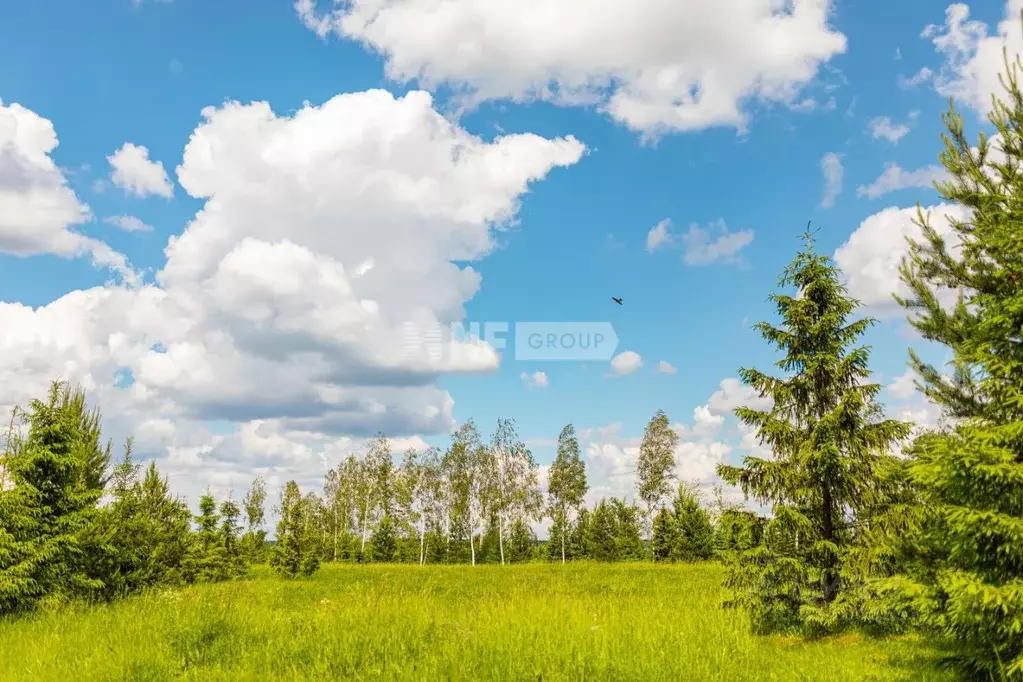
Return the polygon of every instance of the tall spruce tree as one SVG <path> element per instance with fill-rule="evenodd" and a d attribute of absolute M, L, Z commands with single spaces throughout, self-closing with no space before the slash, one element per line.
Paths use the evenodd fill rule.
<path fill-rule="evenodd" d="M 866 508 L 872 508 L 888 494 L 879 471 L 891 448 L 910 433 L 910 425 L 881 418 L 876 398 L 881 386 L 869 382 L 868 347 L 853 345 L 874 321 L 869 318 L 849 320 L 859 303 L 847 296 L 833 261 L 813 251 L 812 234 L 804 234 L 806 246 L 783 272 L 779 287 L 795 286 L 796 295 L 776 294 L 770 296 L 783 322 L 777 327 L 763 321 L 756 326 L 766 340 L 785 354 L 777 365 L 787 376 L 773 377 L 754 369 L 740 369 L 741 379 L 763 397 L 773 397 L 773 407 L 763 411 L 740 406 L 735 413 L 742 422 L 756 428 L 760 441 L 773 450 L 773 459 L 745 456 L 742 466 L 719 465 L 718 474 L 761 503 L 772 505 L 774 518 L 767 524 L 765 545 L 739 553 L 736 562 L 731 566 L 727 584 L 734 590 L 731 604 L 745 607 L 757 632 L 805 628 L 818 631 L 839 626 L 852 609 L 846 600 L 839 600 L 843 587 L 843 563 L 857 539 L 856 527 Z"/>
<path fill-rule="evenodd" d="M 913 448 L 910 475 L 923 493 L 927 513 L 911 542 L 918 547 L 914 599 L 926 623 L 942 634 L 952 650 L 949 657 L 973 679 L 1023 679 L 1023 339 L 1023 97 L 1019 85 L 1020 60 L 1005 60 L 1005 98 L 996 101 L 989 119 L 997 134 L 989 139 L 982 133 L 975 149 L 965 136 L 963 120 L 952 102 L 944 120 L 948 131 L 940 158 L 951 179 L 936 185 L 942 197 L 969 210 L 968 220 L 950 220 L 951 234 L 938 232 L 921 210 L 918 218 L 924 238 L 910 241 L 910 252 L 900 271 L 912 294 L 898 300 L 908 310 L 911 324 L 926 338 L 952 351 L 954 372 L 950 378 L 912 352 L 911 362 L 923 391 L 954 423 L 953 427 L 921 437 Z M 950 310 L 944 294 L 958 290 L 958 302 Z"/>

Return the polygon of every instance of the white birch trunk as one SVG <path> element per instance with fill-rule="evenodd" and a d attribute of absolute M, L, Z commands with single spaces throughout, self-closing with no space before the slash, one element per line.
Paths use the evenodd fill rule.
<path fill-rule="evenodd" d="M 419 562 L 421 566 L 425 565 L 425 521 L 421 521 L 420 526 L 420 560 Z"/>
<path fill-rule="evenodd" d="M 505 563 L 505 559 L 503 547 L 503 540 L 504 518 L 503 512 L 498 514 L 499 532 L 499 548 L 501 560 L 501 564 L 504 565 Z"/>
<path fill-rule="evenodd" d="M 361 524 L 362 528 L 361 551 L 365 552 L 364 551 L 367 540 L 367 534 L 368 526 L 367 528 L 368 510 L 369 502 L 368 497 L 363 511 Z"/>
<path fill-rule="evenodd" d="M 562 509 L 561 520 L 562 524 L 561 533 L 561 548 L 562 560 L 563 566 L 566 562 L 566 541 L 565 537 L 567 532 L 567 514 L 563 505 Z"/>

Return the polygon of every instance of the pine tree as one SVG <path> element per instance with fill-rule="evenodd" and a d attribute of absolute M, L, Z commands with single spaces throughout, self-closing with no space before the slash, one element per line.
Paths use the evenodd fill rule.
<path fill-rule="evenodd" d="M 900 271 L 912 294 L 898 300 L 910 314 L 910 321 L 923 337 L 945 346 L 952 352 L 954 373 L 951 378 L 913 353 L 910 361 L 919 377 L 918 385 L 955 423 L 951 428 L 921 437 L 911 452 L 910 477 L 922 490 L 927 513 L 912 540 L 919 547 L 913 594 L 925 621 L 942 635 L 952 651 L 949 658 L 973 678 L 1023 680 L 1023 341 L 1023 166 L 1023 97 L 1018 82 L 1020 62 L 1006 59 L 1005 98 L 997 101 L 989 118 L 997 133 L 990 139 L 982 134 L 975 150 L 966 138 L 963 121 L 952 102 L 944 120 L 948 131 L 940 158 L 951 179 L 936 186 L 944 198 L 971 211 L 967 221 L 950 220 L 951 234 L 940 234 L 920 211 L 923 240 L 910 240 L 910 253 Z M 958 301 L 950 310 L 945 294 L 958 290 Z"/>
<path fill-rule="evenodd" d="M 645 515 L 648 531 L 648 540 L 652 535 L 652 521 L 655 510 L 670 493 L 675 479 L 675 454 L 679 441 L 679 436 L 671 427 L 667 415 L 659 409 L 647 424 L 640 446 L 637 473 L 638 497 L 646 504 Z"/>
<path fill-rule="evenodd" d="M 587 491 L 587 483 L 585 471 L 585 463 L 580 456 L 579 444 L 573 427 L 570 423 L 564 427 L 559 435 L 556 456 L 548 472 L 549 513 L 553 521 L 551 538 L 556 540 L 559 547 L 562 564 L 566 561 L 570 516 L 572 512 L 577 512 Z"/>
<path fill-rule="evenodd" d="M 835 602 L 843 592 L 843 563 L 857 538 L 855 529 L 865 510 L 887 497 L 879 470 L 892 447 L 909 433 L 911 425 L 881 418 L 876 398 L 881 386 L 869 382 L 868 348 L 853 345 L 874 321 L 869 318 L 849 321 L 859 303 L 847 296 L 832 260 L 813 251 L 812 234 L 806 232 L 806 247 L 783 272 L 779 286 L 795 286 L 796 295 L 776 294 L 771 296 L 783 321 L 779 328 L 763 321 L 756 326 L 765 339 L 785 354 L 777 365 L 787 376 L 775 378 L 750 368 L 739 371 L 743 382 L 764 397 L 773 397 L 773 408 L 764 412 L 741 406 L 735 413 L 742 422 L 756 428 L 760 441 L 773 449 L 773 459 L 746 456 L 741 467 L 718 465 L 720 476 L 763 504 L 771 504 L 774 518 L 767 524 L 765 545 L 741 553 L 729 572 L 728 583 L 734 594 L 731 604 L 745 607 L 757 632 L 804 628 L 815 631 L 834 628 L 845 623 L 851 607 L 845 600 Z"/>

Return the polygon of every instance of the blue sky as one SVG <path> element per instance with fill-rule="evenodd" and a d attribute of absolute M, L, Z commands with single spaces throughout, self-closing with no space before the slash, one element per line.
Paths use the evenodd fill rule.
<path fill-rule="evenodd" d="M 593 96 L 599 103 L 575 104 L 515 91 L 517 73 L 543 68 L 546 48 L 498 51 L 491 71 L 491 49 L 469 39 L 464 65 L 445 47 L 467 36 L 446 35 L 420 0 L 391 0 L 414 23 L 376 21 L 369 29 L 316 36 L 312 20 L 332 11 L 325 1 L 304 17 L 289 0 L 41 1 L 0 6 L 0 101 L 18 105 L 51 122 L 60 143 L 49 155 L 93 219 L 66 226 L 123 254 L 150 289 L 171 286 L 155 277 L 166 264 L 168 240 L 183 233 L 204 205 L 175 173 L 205 107 L 266 101 L 279 118 L 338 96 L 382 87 L 397 97 L 421 87 L 433 92 L 433 107 L 485 142 L 521 132 L 552 140 L 572 136 L 587 148 L 578 160 L 540 167 L 527 192 L 508 197 L 520 203 L 512 226 L 498 232 L 496 248 L 469 264 L 482 277 L 478 292 L 463 299 L 467 321 L 611 321 L 619 336 L 618 352 L 634 351 L 644 364 L 632 374 L 610 378 L 607 362 L 518 362 L 506 356 L 497 368 L 483 373 L 439 373 L 435 384 L 452 396 L 454 419 L 474 418 L 488 431 L 498 416 L 513 416 L 543 463 L 553 455 L 547 444 L 566 422 L 594 431 L 586 445 L 626 454 L 654 411 L 661 408 L 695 434 L 694 414 L 740 366 L 766 366 L 776 358 L 749 326 L 774 314 L 766 300 L 808 220 L 819 227 L 819 248 L 832 255 L 882 209 L 937 205 L 938 194 L 921 182 L 871 198 L 856 191 L 876 181 L 890 162 L 909 172 L 936 164 L 947 94 L 958 94 L 974 132 L 984 119 L 984 84 L 971 80 L 971 65 L 992 65 L 990 46 L 1018 35 L 1000 35 L 998 23 L 1020 3 L 969 2 L 969 20 L 986 24 L 987 34 L 964 31 L 941 2 L 811 1 L 802 9 L 827 7 L 823 25 L 805 23 L 806 45 L 790 36 L 777 67 L 789 74 L 804 60 L 811 65 L 808 79 L 761 72 L 762 79 L 778 78 L 791 90 L 785 97 L 747 97 L 757 88 L 745 82 L 736 101 L 747 122 L 743 131 L 725 116 L 683 129 L 642 130 L 642 123 L 601 110 L 608 91 Z M 22 402 L 37 382 L 60 374 L 93 383 L 116 433 L 139 431 L 138 419 L 152 420 L 149 453 L 186 481 L 195 466 L 218 472 L 213 483 L 230 487 L 253 471 L 314 472 L 324 443 L 366 435 L 346 417 L 327 426 L 277 427 L 275 444 L 255 459 L 168 430 L 165 421 L 196 424 L 214 437 L 237 433 L 253 416 L 243 409 L 204 420 L 198 389 L 151 380 L 146 395 L 133 395 L 124 377 L 138 375 L 147 361 L 140 354 L 114 357 L 112 333 L 163 343 L 157 325 L 88 308 L 72 331 L 55 331 L 69 308 L 51 308 L 52 316 L 14 314 L 12 304 L 43 308 L 75 291 L 126 287 L 105 268 L 47 246 L 19 252 L 3 234 L 13 221 L 0 203 L 0 301 L 7 301 L 7 359 L 0 358 L 0 407 Z M 110 156 L 127 142 L 145 147 L 173 184 L 173 196 L 131 194 L 111 179 Z M 905 372 L 906 349 L 914 341 L 902 319 L 877 301 L 883 322 L 870 333 L 875 368 L 886 385 Z M 746 247 L 703 264 L 686 264 L 680 235 L 696 224 L 715 240 L 718 220 L 731 232 L 753 232 Z M 866 282 L 890 250 L 869 236 L 845 254 Z M 588 60 L 584 35 L 579 53 L 550 61 L 551 83 L 566 73 L 605 74 L 606 63 Z M 723 48 L 703 60 L 679 53 L 675 65 L 746 75 Z M 418 428 L 427 422 L 397 419 L 393 435 L 444 444 L 443 429 Z M 826 184 L 820 161 L 835 153 L 842 170 L 833 206 L 821 206 Z M 317 412 L 308 406 L 253 398 L 272 406 L 255 411 L 263 421 Z M 641 17 L 658 3 L 638 2 L 623 44 L 659 21 Z M 667 218 L 674 241 L 651 253 L 646 244 L 650 230 Z M 135 216 L 154 229 L 129 233 L 103 221 L 112 216 Z M 484 24 L 486 3 L 458 0 L 454 9 Z M 730 443 L 727 459 L 742 455 L 732 424 L 708 441 Z M 904 390 L 885 399 L 927 416 Z M 521 374 L 545 372 L 548 386 L 528 388 Z M 701 17 L 692 21 L 731 36 L 722 19 Z M 844 49 L 821 48 L 826 33 L 844 35 Z M 537 42 L 565 40 L 556 26 L 536 33 Z M 934 42 L 935 35 L 961 37 L 959 52 Z M 26 187 L 0 175 L 0 197 Z M 390 77 L 404 68 L 427 77 L 402 83 Z M 455 117 L 466 91 L 486 94 Z M 619 493 L 622 478 L 608 469 L 605 490 Z M 875 234 L 910 230 L 903 216 Z M 344 235 L 319 251 L 345 253 Z M 515 35 L 488 34 L 493 44 L 513 44 Z M 296 243 L 317 252 L 322 240 L 304 242 L 296 229 Z M 386 53 L 406 59 L 388 73 Z M 676 367 L 674 375 L 655 371 L 660 360 Z M 617 422 L 622 429 L 601 442 L 603 430 Z M 407 260 L 370 252 L 375 262 Z M 917 86 L 900 83 L 926 69 Z M 0 126 L 0 145 L 16 151 Z M 229 181 L 213 178 L 201 182 L 226 188 Z M 331 220 L 346 221 L 343 200 L 340 207 Z M 207 172 L 231 174 L 214 161 Z M 409 243 L 395 238 L 392 249 L 410 248 Z M 370 15 L 375 4 L 354 2 Z M 734 30 L 761 31 L 748 22 Z M 94 337 L 70 338 L 82 328 Z"/>

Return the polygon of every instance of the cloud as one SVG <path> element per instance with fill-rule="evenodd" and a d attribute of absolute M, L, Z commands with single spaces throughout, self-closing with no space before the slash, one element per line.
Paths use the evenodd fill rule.
<path fill-rule="evenodd" d="M 829 26 L 832 0 L 807 0 L 786 4 L 771 0 L 723 0 L 712 7 L 699 0 L 634 0 L 625 12 L 619 3 L 570 0 L 555 2 L 502 3 L 483 0 L 390 0 L 355 0 L 334 4 L 334 10 L 318 11 L 316 0 L 296 0 L 294 6 L 303 24 L 321 37 L 332 34 L 356 40 L 384 56 L 387 77 L 400 82 L 415 80 L 430 90 L 444 84 L 453 86 L 468 107 L 483 100 L 508 99 L 519 102 L 536 99 L 571 105 L 594 105 L 628 127 L 647 134 L 704 129 L 713 126 L 745 127 L 750 115 L 744 107 L 756 102 L 801 102 L 800 91 L 815 80 L 820 66 L 846 50 L 846 37 Z"/>
<path fill-rule="evenodd" d="M 658 364 L 657 368 L 657 372 L 667 374 L 671 374 L 673 375 L 677 373 L 677 368 L 673 365 L 667 361 L 661 360 Z"/>
<path fill-rule="evenodd" d="M 721 381 L 718 389 L 709 397 L 707 405 L 712 413 L 724 415 L 733 413 L 735 409 L 741 406 L 746 406 L 752 409 L 762 410 L 769 409 L 774 401 L 769 397 L 762 397 L 752 388 L 742 383 L 737 378 L 728 378 Z"/>
<path fill-rule="evenodd" d="M 911 294 L 900 278 L 898 268 L 903 256 L 908 253 L 906 238 L 922 239 L 922 231 L 916 223 L 917 209 L 891 207 L 867 217 L 845 242 L 835 251 L 834 258 L 846 279 L 850 295 L 862 302 L 872 314 L 881 317 L 898 317 L 906 313 L 892 297 L 893 292 L 905 297 Z M 970 211 L 960 205 L 944 203 L 924 209 L 936 231 L 947 238 L 949 248 L 954 253 L 959 244 L 958 240 L 949 223 L 948 216 L 961 221 L 967 219 Z M 954 302 L 956 293 L 947 289 L 943 294 L 945 302 Z"/>
<path fill-rule="evenodd" d="M 871 199 L 876 199 L 888 193 L 904 189 L 915 188 L 926 189 L 933 188 L 935 182 L 947 179 L 948 175 L 946 170 L 942 165 L 934 164 L 912 171 L 903 170 L 896 162 L 890 162 L 885 165 L 883 173 L 869 185 L 862 185 L 857 188 L 857 195 Z"/>
<path fill-rule="evenodd" d="M 652 252 L 670 244 L 673 238 L 668 229 L 672 222 L 667 218 L 662 220 L 647 233 L 646 246 L 648 252 Z"/>
<path fill-rule="evenodd" d="M 841 193 L 844 175 L 844 171 L 840 157 L 837 153 L 831 152 L 826 154 L 821 158 L 820 165 L 825 181 L 824 191 L 821 202 L 821 207 L 826 208 L 830 208 L 834 206 L 836 197 Z"/>
<path fill-rule="evenodd" d="M 934 72 L 927 67 L 922 67 L 919 71 L 912 76 L 908 78 L 900 76 L 897 82 L 900 88 L 906 90 L 914 89 L 922 84 L 931 80 L 934 76 Z"/>
<path fill-rule="evenodd" d="M 745 263 L 738 253 L 753 241 L 754 234 L 752 230 L 745 230 L 734 232 L 729 231 L 725 222 L 720 219 L 709 224 L 706 230 L 695 224 L 690 225 L 688 232 L 681 236 L 684 248 L 683 259 L 687 265 L 696 266 L 708 265 L 718 262 L 740 264 Z"/>
<path fill-rule="evenodd" d="M 112 437 L 135 433 L 139 457 L 153 457 L 193 495 L 198 471 L 220 491 L 262 470 L 278 480 L 292 478 L 320 486 L 326 457 L 382 431 L 396 438 L 449 432 L 454 423 L 452 397 L 436 384 L 445 375 L 494 371 L 500 362 L 496 350 L 483 343 L 451 340 L 438 355 L 409 353 L 402 333 L 406 323 L 446 325 L 465 319 L 464 304 L 479 290 L 481 277 L 471 265 L 494 249 L 495 232 L 515 223 L 521 196 L 556 167 L 570 166 L 581 160 L 586 146 L 574 139 L 511 134 L 488 142 L 470 134 L 435 110 L 429 93 L 415 91 L 398 98 L 382 90 L 338 95 L 320 106 L 306 105 L 290 116 L 277 116 L 266 103 L 228 103 L 203 110 L 203 120 L 190 136 L 178 171 L 181 187 L 203 204 L 180 232 L 169 239 L 154 283 L 132 289 L 113 285 L 71 292 L 42 307 L 0 302 L 0 412 L 44 394 L 47 383 L 58 375 L 84 386 L 104 412 L 104 424 Z"/>
<path fill-rule="evenodd" d="M 1004 72 L 1003 49 L 1007 49 L 1010 60 L 1023 51 L 1023 30 L 1020 23 L 1020 13 L 1023 8 L 1023 0 L 1008 0 L 1005 4 L 1004 14 L 993 35 L 988 35 L 988 26 L 981 21 L 969 19 L 969 6 L 956 2 L 947 7 L 944 25 L 928 25 L 920 36 L 929 39 L 944 59 L 941 69 L 933 78 L 935 90 L 944 97 L 952 97 L 981 114 L 990 113 L 993 95 L 1001 96 L 1005 93 L 998 78 Z"/>
<path fill-rule="evenodd" d="M 72 228 L 93 220 L 93 215 L 88 206 L 81 202 L 50 155 L 58 145 L 58 138 L 51 122 L 17 103 L 5 105 L 0 100 L 0 252 L 21 257 L 45 254 L 51 254 L 64 258 L 90 257 L 94 265 L 115 271 L 126 283 L 136 284 L 140 277 L 130 266 L 125 256 L 115 251 L 104 242 L 84 236 Z"/>
<path fill-rule="evenodd" d="M 869 130 L 873 139 L 884 139 L 896 145 L 902 138 L 910 132 L 912 124 L 915 122 L 919 115 L 919 111 L 914 111 L 909 114 L 909 119 L 907 123 L 894 123 L 888 116 L 876 117 L 871 120 L 868 125 Z"/>
<path fill-rule="evenodd" d="M 889 384 L 886 387 L 888 394 L 897 400 L 903 401 L 907 400 L 916 394 L 917 390 L 914 382 L 916 375 L 913 370 L 908 370 L 901 375 L 897 377 Z"/>
<path fill-rule="evenodd" d="M 152 231 L 154 228 L 135 216 L 111 216 L 104 219 L 105 223 L 113 225 L 125 231 L 131 232 L 142 231 Z"/>
<path fill-rule="evenodd" d="M 169 198 L 173 197 L 173 186 L 162 164 L 149 159 L 149 149 L 127 142 L 107 158 L 112 168 L 111 179 L 113 184 L 138 197 L 153 195 Z"/>
<path fill-rule="evenodd" d="M 548 377 L 546 373 L 542 371 L 537 371 L 532 374 L 530 374 L 523 372 L 520 376 L 524 384 L 530 388 L 544 388 L 548 387 L 549 383 Z"/>
<path fill-rule="evenodd" d="M 633 373 L 641 367 L 643 363 L 640 355 L 632 351 L 625 351 L 613 357 L 610 362 L 613 374 L 617 376 L 621 376 Z"/>

